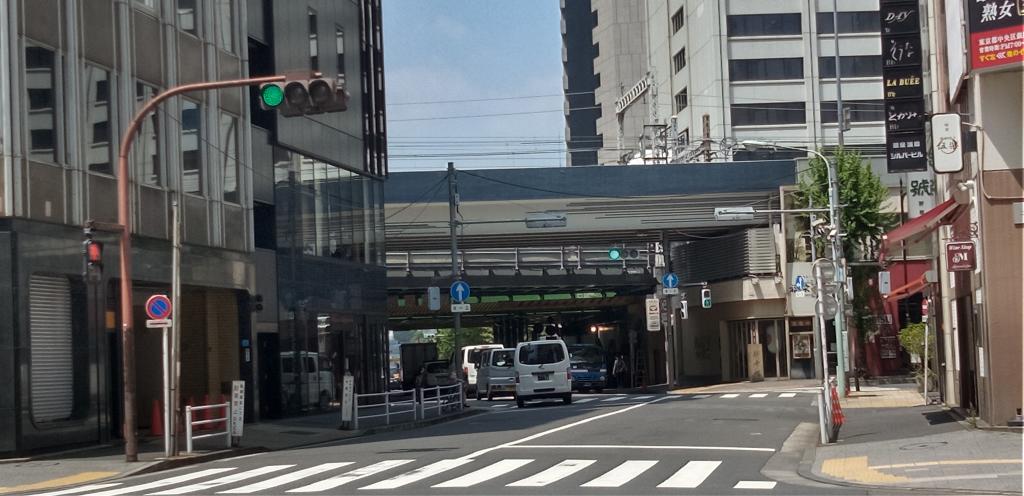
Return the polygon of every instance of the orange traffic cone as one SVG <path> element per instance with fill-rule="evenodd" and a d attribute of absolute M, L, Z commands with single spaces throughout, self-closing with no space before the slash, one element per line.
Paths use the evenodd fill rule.
<path fill-rule="evenodd" d="M 163 415 L 161 401 L 158 399 L 154 399 L 152 404 L 151 417 L 151 422 L 150 431 L 152 436 L 157 437 L 163 437 L 165 432 L 164 428 Z"/>

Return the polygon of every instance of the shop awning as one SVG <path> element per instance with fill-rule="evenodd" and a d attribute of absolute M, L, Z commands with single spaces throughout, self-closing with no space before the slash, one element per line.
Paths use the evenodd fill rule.
<path fill-rule="evenodd" d="M 940 225 L 952 223 L 962 210 L 954 198 L 950 198 L 932 209 L 892 230 L 882 236 L 881 248 L 879 252 L 879 261 L 883 262 L 891 250 L 901 242 L 912 243 L 921 239 L 936 229 Z"/>
<path fill-rule="evenodd" d="M 890 301 L 897 301 L 908 297 L 918 292 L 928 284 L 927 278 L 927 274 L 923 274 L 916 279 L 910 281 L 902 286 L 894 289 L 888 294 L 884 295 L 884 299 Z"/>

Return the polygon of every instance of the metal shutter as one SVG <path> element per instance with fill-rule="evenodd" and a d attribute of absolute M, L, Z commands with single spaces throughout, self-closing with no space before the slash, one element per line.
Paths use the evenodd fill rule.
<path fill-rule="evenodd" d="M 29 290 L 30 342 L 30 391 L 32 419 L 36 422 L 45 422 L 69 419 L 72 413 L 73 397 L 71 297 L 69 280 L 64 277 L 33 275 L 30 280 Z"/>

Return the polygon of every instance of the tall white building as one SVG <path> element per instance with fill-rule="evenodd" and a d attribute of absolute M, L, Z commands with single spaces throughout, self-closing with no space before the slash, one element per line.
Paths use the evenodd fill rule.
<path fill-rule="evenodd" d="M 838 139 L 836 101 L 837 95 L 832 0 L 648 0 L 646 9 L 649 46 L 648 63 L 654 78 L 660 124 L 667 124 L 666 141 L 683 152 L 676 160 L 727 159 L 765 158 L 768 152 L 749 152 L 729 145 L 748 138 L 801 147 L 834 147 Z M 873 155 L 884 153 L 885 135 L 878 0 L 842 0 L 839 4 L 839 44 L 842 98 L 850 123 L 844 135 L 845 146 Z M 701 154 L 700 143 L 706 132 L 710 155 Z M 778 151 L 775 157 L 792 156 L 790 152 Z"/>

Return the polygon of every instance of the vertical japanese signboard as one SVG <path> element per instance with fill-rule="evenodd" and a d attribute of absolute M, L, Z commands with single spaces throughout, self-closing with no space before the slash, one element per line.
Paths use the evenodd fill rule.
<path fill-rule="evenodd" d="M 925 130 L 925 105 L 922 74 L 923 48 L 920 30 L 920 15 L 918 2 L 914 0 L 881 0 L 880 10 L 882 42 L 882 60 L 886 122 L 887 169 L 891 173 L 897 173 L 927 170 L 927 144 Z"/>
<path fill-rule="evenodd" d="M 1024 0 L 964 0 L 967 5 L 969 40 L 969 64 L 972 71 L 1024 63 Z"/>

